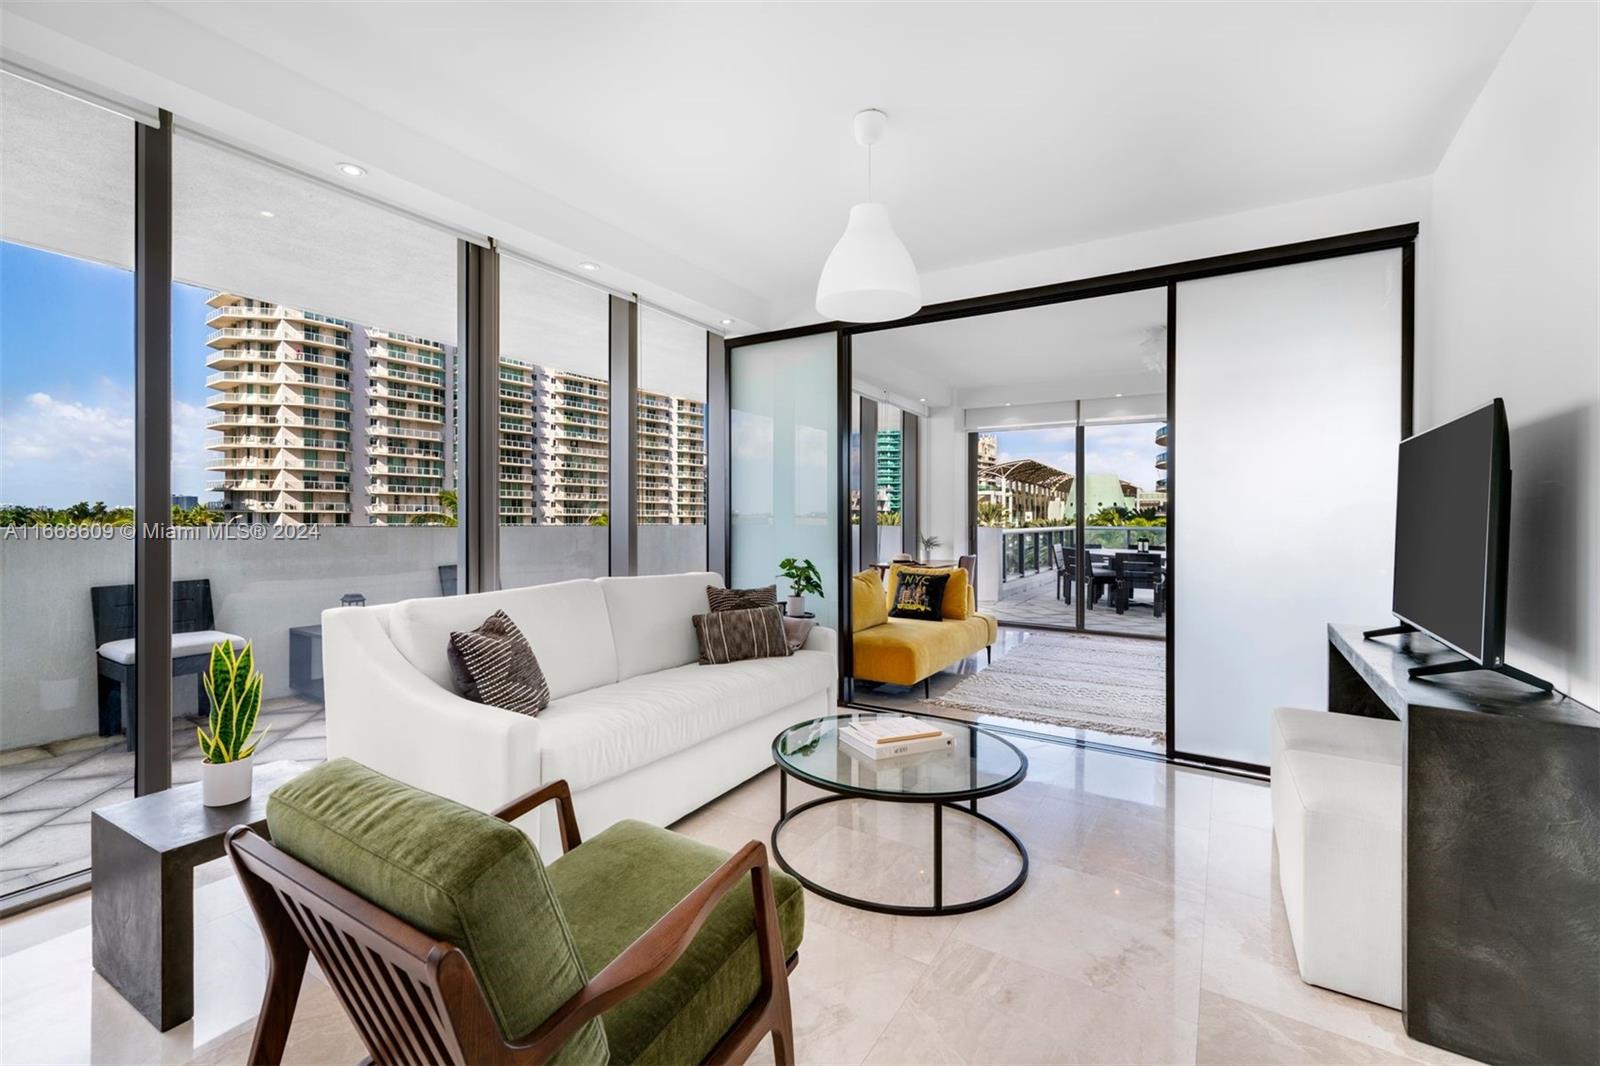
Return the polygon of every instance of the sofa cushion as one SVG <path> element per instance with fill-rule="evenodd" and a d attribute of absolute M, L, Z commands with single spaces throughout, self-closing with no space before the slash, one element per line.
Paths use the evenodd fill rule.
<path fill-rule="evenodd" d="M 852 632 L 859 632 L 885 623 L 889 617 L 884 586 L 879 572 L 873 567 L 852 576 L 851 602 Z"/>
<path fill-rule="evenodd" d="M 887 585 L 890 590 L 896 588 L 900 573 L 907 572 L 941 574 L 949 576 L 940 605 L 940 618 L 963 620 L 973 611 L 973 599 L 970 593 L 971 587 L 966 570 L 960 567 L 930 567 L 894 562 L 889 569 Z"/>
<path fill-rule="evenodd" d="M 706 611 L 707 586 L 723 587 L 721 575 L 701 572 L 688 574 L 598 579 L 608 610 L 617 663 L 617 681 L 698 661 L 698 650 L 692 618 Z"/>
<path fill-rule="evenodd" d="M 525 833 L 494 817 L 393 780 L 348 759 L 334 759 L 280 786 L 267 801 L 268 828 L 275 846 L 371 902 L 429 934 L 459 947 L 469 960 L 505 1038 L 524 1037 L 585 985 L 588 975 L 544 865 Z M 583 1027 L 556 1057 L 563 1062 L 604 1062 L 607 1054 L 603 1028 L 592 1023 Z"/>
<path fill-rule="evenodd" d="M 759 993 L 760 977 L 753 894 L 747 880 L 724 896 L 678 962 L 661 978 L 608 1011 L 602 1018 L 613 1063 L 701 1063 Z M 554 862 L 548 872 L 586 965 L 597 973 L 726 861 L 726 852 L 674 833 L 635 821 L 621 821 Z M 796 880 L 774 867 L 771 871 L 784 957 L 800 949 L 804 924 L 804 894 Z"/>
<path fill-rule="evenodd" d="M 616 652 L 604 594 L 595 580 L 579 580 L 484 593 L 403 601 L 389 607 L 389 633 L 397 649 L 411 663 L 445 689 L 454 691 L 447 651 L 450 632 L 473 629 L 495 610 L 504 610 L 517 625 L 540 662 L 553 699 L 617 681 Z"/>
<path fill-rule="evenodd" d="M 554 701 L 541 715 L 541 780 L 565 778 L 576 793 L 778 710 L 813 692 L 825 692 L 835 680 L 836 661 L 829 652 L 801 650 L 785 658 L 766 658 L 713 666 L 689 665 L 645 675 Z"/>
<path fill-rule="evenodd" d="M 706 586 L 708 607 L 711 612 L 738 610 L 768 606 L 777 604 L 776 584 L 758 588 L 734 589 L 720 588 L 713 585 Z"/>
<path fill-rule="evenodd" d="M 891 618 L 884 625 L 853 634 L 853 676 L 859 679 L 906 685 L 912 685 L 954 664 L 985 647 L 991 640 L 985 616 L 975 616 L 959 621 L 931 621 Z"/>
<path fill-rule="evenodd" d="M 775 603 L 762 607 L 717 610 L 691 618 L 698 644 L 698 664 L 703 665 L 723 664 L 759 658 L 788 656 L 791 652 L 781 610 Z"/>

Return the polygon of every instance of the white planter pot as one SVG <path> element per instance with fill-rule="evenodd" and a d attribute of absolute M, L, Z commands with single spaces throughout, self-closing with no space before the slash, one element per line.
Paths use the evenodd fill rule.
<path fill-rule="evenodd" d="M 252 786 L 253 755 L 242 760 L 218 764 L 202 763 L 201 777 L 203 804 L 209 807 L 227 806 L 245 801 L 251 796 Z"/>
<path fill-rule="evenodd" d="M 804 615 L 805 611 L 805 601 L 804 596 L 790 596 L 787 601 L 786 614 L 791 617 L 798 617 Z"/>

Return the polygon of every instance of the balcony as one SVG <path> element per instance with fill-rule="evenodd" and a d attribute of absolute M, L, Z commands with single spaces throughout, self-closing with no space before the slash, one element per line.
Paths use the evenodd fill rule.
<path fill-rule="evenodd" d="M 1159 470 L 1166 470 L 1168 467 L 1168 458 L 1169 454 L 1167 450 L 1162 450 L 1157 454 L 1154 465 Z"/>
<path fill-rule="evenodd" d="M 1161 424 L 1157 430 L 1154 442 L 1156 445 L 1165 447 L 1168 443 L 1169 427 L 1167 424 Z"/>

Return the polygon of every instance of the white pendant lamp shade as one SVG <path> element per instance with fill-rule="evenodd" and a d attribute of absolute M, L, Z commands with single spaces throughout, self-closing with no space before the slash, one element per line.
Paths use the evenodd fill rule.
<path fill-rule="evenodd" d="M 860 203 L 851 208 L 847 228 L 823 265 L 816 296 L 816 310 L 827 318 L 851 322 L 878 322 L 906 317 L 922 307 L 920 281 L 911 256 L 894 231 L 884 204 Z"/>
<path fill-rule="evenodd" d="M 858 113 L 853 121 L 856 140 L 867 149 L 867 201 L 852 206 L 846 229 L 825 262 L 819 280 L 815 304 L 817 311 L 826 318 L 849 322 L 882 322 L 906 317 L 922 307 L 920 280 L 911 256 L 894 231 L 885 205 L 871 201 L 871 147 L 881 136 L 887 124 L 887 115 L 873 108 Z"/>

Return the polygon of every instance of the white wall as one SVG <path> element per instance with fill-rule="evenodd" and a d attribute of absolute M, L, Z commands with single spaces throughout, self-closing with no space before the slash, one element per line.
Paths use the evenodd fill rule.
<path fill-rule="evenodd" d="M 1499 395 L 1505 399 L 1512 434 L 1513 498 L 1507 659 L 1590 704 L 1600 703 L 1600 570 L 1595 558 L 1600 532 L 1600 428 L 1597 424 L 1600 355 L 1597 351 L 1597 242 L 1600 175 L 1597 171 L 1597 11 L 1594 5 L 1543 3 L 1534 6 L 1453 140 L 1433 179 L 1432 220 L 1419 245 L 1420 326 L 1417 373 L 1417 429 L 1431 427 Z"/>
<path fill-rule="evenodd" d="M 942 408 L 931 412 L 921 425 L 919 464 L 920 520 L 922 534 L 936 536 L 942 546 L 933 553 L 940 558 L 958 557 L 968 552 L 967 532 L 971 502 L 968 498 L 967 474 L 968 458 L 966 433 L 958 409 Z"/>

